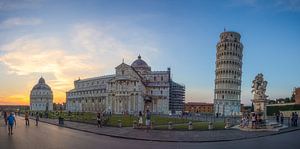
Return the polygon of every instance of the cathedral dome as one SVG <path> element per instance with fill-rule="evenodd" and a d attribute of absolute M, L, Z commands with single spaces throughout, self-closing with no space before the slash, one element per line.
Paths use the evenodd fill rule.
<path fill-rule="evenodd" d="M 148 68 L 149 67 L 147 63 L 143 60 L 142 60 L 140 55 L 139 55 L 137 60 L 134 61 L 131 65 L 132 67 L 137 68 Z"/>
<path fill-rule="evenodd" d="M 42 77 L 41 77 L 38 82 L 39 83 L 35 85 L 32 90 L 41 90 L 39 89 L 47 90 L 51 90 L 51 88 L 45 83 L 45 79 Z"/>

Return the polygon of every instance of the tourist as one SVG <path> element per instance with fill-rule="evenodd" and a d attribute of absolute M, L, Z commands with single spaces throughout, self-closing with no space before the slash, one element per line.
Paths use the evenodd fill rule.
<path fill-rule="evenodd" d="M 298 118 L 298 114 L 299 113 L 295 112 L 295 126 L 297 127 L 298 126 L 297 123 Z"/>
<path fill-rule="evenodd" d="M 25 114 L 25 125 L 28 126 L 29 126 L 29 115 L 27 111 Z"/>
<path fill-rule="evenodd" d="M 260 129 L 262 126 L 262 115 L 260 114 L 257 115 L 257 121 L 256 119 L 257 125 Z"/>
<path fill-rule="evenodd" d="M 258 119 L 258 114 L 255 114 L 255 130 L 257 127 L 259 122 Z"/>
<path fill-rule="evenodd" d="M 284 121 L 284 117 L 282 112 L 281 111 L 280 116 L 281 123 L 282 125 Z"/>
<path fill-rule="evenodd" d="M 5 125 L 7 125 L 7 113 L 8 112 L 4 111 L 4 117 Z"/>
<path fill-rule="evenodd" d="M 146 121 L 147 133 L 150 128 L 151 120 L 151 114 L 149 110 L 147 110 L 146 113 Z"/>
<path fill-rule="evenodd" d="M 292 112 L 291 117 L 291 126 L 294 126 L 295 122 L 294 124 L 294 119 L 295 117 L 294 112 Z"/>
<path fill-rule="evenodd" d="M 298 126 L 296 124 L 297 118 L 298 116 L 296 112 L 293 112 L 292 119 L 293 119 L 292 124 L 293 122 L 293 126 Z"/>
<path fill-rule="evenodd" d="M 10 113 L 10 117 L 9 115 L 7 119 L 9 125 L 8 128 L 9 133 L 7 134 L 12 135 L 13 133 L 13 125 L 15 124 L 16 127 L 16 120 L 13 114 L 14 113 Z"/>
<path fill-rule="evenodd" d="M 39 116 L 39 114 L 40 113 L 36 112 L 36 120 L 35 118 L 36 122 L 36 126 L 38 126 Z"/>
<path fill-rule="evenodd" d="M 254 113 L 252 115 L 251 121 L 252 119 L 252 128 L 251 126 L 252 129 L 257 126 L 255 125 L 256 121 L 256 117 Z"/>
<path fill-rule="evenodd" d="M 100 113 L 97 113 L 97 122 L 98 128 L 101 127 L 102 127 L 102 123 L 100 122 L 102 121 L 101 118 L 102 120 L 101 115 Z"/>
<path fill-rule="evenodd" d="M 276 116 L 276 120 L 278 124 L 279 122 L 279 114 L 277 113 Z"/>
<path fill-rule="evenodd" d="M 139 116 L 138 127 L 141 128 L 143 123 L 143 116 L 142 118 L 143 115 L 141 111 L 139 111 Z"/>

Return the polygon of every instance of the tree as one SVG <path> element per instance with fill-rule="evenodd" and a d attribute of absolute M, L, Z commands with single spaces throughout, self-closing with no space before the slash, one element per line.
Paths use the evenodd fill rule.
<path fill-rule="evenodd" d="M 295 93 L 294 91 L 291 97 L 291 102 L 295 102 Z"/>
<path fill-rule="evenodd" d="M 288 97 L 284 99 L 285 104 L 286 103 L 290 103 L 290 97 L 289 99 Z"/>

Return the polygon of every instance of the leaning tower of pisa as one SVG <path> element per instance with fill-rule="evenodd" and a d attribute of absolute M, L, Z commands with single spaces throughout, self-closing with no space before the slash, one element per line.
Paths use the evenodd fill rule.
<path fill-rule="evenodd" d="M 214 110 L 216 115 L 221 116 L 229 116 L 238 115 L 240 111 L 241 82 L 242 70 L 243 45 L 240 41 L 241 36 L 238 32 L 225 31 L 220 34 L 220 40 L 216 47 L 217 51 L 216 58 L 215 83 L 214 98 Z"/>

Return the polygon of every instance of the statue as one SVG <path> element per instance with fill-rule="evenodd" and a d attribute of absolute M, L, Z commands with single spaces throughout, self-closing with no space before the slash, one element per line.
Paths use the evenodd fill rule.
<path fill-rule="evenodd" d="M 260 73 L 254 78 L 256 79 L 252 81 L 252 91 L 251 91 L 254 95 L 254 99 L 259 100 L 266 100 L 268 96 L 265 94 L 267 85 L 268 82 L 264 80 L 263 75 L 264 74 Z"/>
<path fill-rule="evenodd" d="M 255 113 L 260 115 L 265 118 L 266 114 L 266 105 L 268 96 L 264 93 L 266 93 L 266 89 L 267 85 L 268 82 L 264 80 L 263 75 L 262 73 L 259 73 L 252 82 L 252 92 L 254 96 L 252 101 L 254 106 L 254 111 Z"/>

